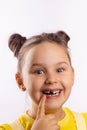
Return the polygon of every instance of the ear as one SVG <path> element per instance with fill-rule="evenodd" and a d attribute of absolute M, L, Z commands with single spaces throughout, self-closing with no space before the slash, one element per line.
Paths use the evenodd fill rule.
<path fill-rule="evenodd" d="M 21 77 L 20 73 L 16 73 L 15 76 L 15 78 L 19 88 L 23 91 L 27 90 L 26 89 L 23 83 L 23 79 Z"/>
<path fill-rule="evenodd" d="M 72 69 L 72 79 L 74 85 L 74 80 L 75 74 L 73 66 Z"/>

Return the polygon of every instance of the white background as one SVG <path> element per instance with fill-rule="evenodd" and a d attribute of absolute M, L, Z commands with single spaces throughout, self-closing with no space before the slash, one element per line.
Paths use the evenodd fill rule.
<path fill-rule="evenodd" d="M 0 0 L 0 123 L 3 123 L 11 121 L 15 119 L 21 114 L 25 111 L 26 107 L 30 107 L 31 103 L 27 103 L 27 98 L 25 93 L 21 92 L 18 88 L 14 76 L 15 78 L 16 66 L 17 62 L 13 55 L 13 53 L 9 50 L 8 45 L 8 39 L 10 35 L 11 34 L 16 32 L 28 37 L 32 35 L 44 32 L 54 32 L 59 30 L 63 30 L 67 32 L 70 35 L 71 39 L 69 43 L 72 60 L 73 65 L 75 69 L 75 82 L 71 95 L 69 99 L 65 105 L 70 107 L 72 110 L 79 111 L 87 111 L 87 100 L 86 102 L 87 96 L 87 47 L 87 0 Z"/>

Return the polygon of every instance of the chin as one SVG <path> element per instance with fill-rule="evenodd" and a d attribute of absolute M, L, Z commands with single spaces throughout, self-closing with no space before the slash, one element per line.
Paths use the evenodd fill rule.
<path fill-rule="evenodd" d="M 60 107 L 61 109 L 61 106 L 56 105 L 58 106 L 50 105 L 52 106 L 47 106 L 45 107 L 46 113 L 56 112 Z"/>

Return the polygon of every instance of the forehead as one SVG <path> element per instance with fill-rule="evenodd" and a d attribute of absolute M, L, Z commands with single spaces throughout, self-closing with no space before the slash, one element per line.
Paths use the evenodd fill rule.
<path fill-rule="evenodd" d="M 69 63 L 69 61 L 66 50 L 64 47 L 56 43 L 52 42 L 43 42 L 43 43 L 35 45 L 28 50 L 27 48 L 27 50 L 25 58 L 25 62 L 48 62 L 49 60 L 49 63 L 56 61 L 67 60 Z"/>

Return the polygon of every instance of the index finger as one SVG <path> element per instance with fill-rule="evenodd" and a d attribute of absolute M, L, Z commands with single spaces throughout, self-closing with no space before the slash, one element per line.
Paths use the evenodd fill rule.
<path fill-rule="evenodd" d="M 40 101 L 37 112 L 37 116 L 36 117 L 37 119 L 43 117 L 45 114 L 45 106 L 46 96 L 44 94 Z"/>

